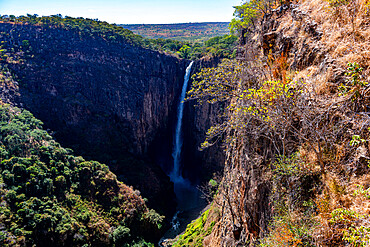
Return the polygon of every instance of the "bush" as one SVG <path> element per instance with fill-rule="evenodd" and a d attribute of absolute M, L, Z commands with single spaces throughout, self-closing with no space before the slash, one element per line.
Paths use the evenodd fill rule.
<path fill-rule="evenodd" d="M 126 227 L 122 226 L 119 226 L 114 230 L 112 234 L 113 242 L 116 244 L 121 244 L 128 241 L 128 240 L 130 236 L 130 229 Z"/>

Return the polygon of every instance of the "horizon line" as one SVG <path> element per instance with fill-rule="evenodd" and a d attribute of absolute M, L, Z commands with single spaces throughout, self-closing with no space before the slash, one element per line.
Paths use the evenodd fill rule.
<path fill-rule="evenodd" d="M 125 23 L 127 24 L 121 23 L 110 22 L 103 20 L 98 19 L 100 18 L 82 17 L 83 16 L 77 17 L 76 17 L 65 15 L 58 13 L 59 14 L 40 15 L 36 13 L 32 14 L 28 13 L 19 15 L 9 14 L 4 14 L 0 13 L 0 16 L 9 16 L 14 15 L 17 19 L 17 17 L 21 17 L 23 16 L 27 17 L 27 15 L 35 16 L 36 15 L 38 17 L 44 17 L 59 16 L 62 18 L 67 18 L 67 17 L 76 19 L 81 18 L 93 20 L 101 22 L 106 22 L 113 25 L 165 25 L 184 24 L 191 24 L 210 23 L 229 23 L 232 21 L 208 21 L 200 22 L 202 21 L 187 22 L 183 22 L 175 23 L 177 22 L 169 23 L 131 23 L 133 24 Z"/>
<path fill-rule="evenodd" d="M 230 23 L 230 21 L 206 21 L 204 22 L 187 22 L 171 23 L 146 23 L 138 24 L 140 23 L 132 24 L 116 24 L 119 25 L 166 25 L 183 24 L 195 24 L 212 23 Z"/>

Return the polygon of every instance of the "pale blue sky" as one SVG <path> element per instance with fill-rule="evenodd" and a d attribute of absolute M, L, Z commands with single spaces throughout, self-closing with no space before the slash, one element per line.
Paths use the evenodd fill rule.
<path fill-rule="evenodd" d="M 0 15 L 23 15 L 30 14 L 47 15 L 60 14 L 74 17 L 97 18 L 100 20 L 120 24 L 146 24 L 200 22 L 231 21 L 233 12 L 233 6 L 240 5 L 241 0 L 146 0 L 54 0 L 0 0 Z"/>

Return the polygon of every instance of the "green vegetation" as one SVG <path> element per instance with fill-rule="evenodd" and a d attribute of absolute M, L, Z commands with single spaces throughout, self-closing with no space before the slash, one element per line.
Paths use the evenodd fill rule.
<path fill-rule="evenodd" d="M 203 243 L 204 237 L 208 236 L 211 232 L 215 224 L 215 221 L 207 222 L 207 219 L 209 216 L 211 209 L 209 209 L 203 213 L 200 217 L 188 225 L 184 234 L 182 234 L 178 240 L 173 246 L 176 247 L 192 246 L 201 247 L 203 246 Z"/>
<path fill-rule="evenodd" d="M 206 52 L 206 53 L 216 57 L 227 58 L 235 58 L 236 51 L 237 37 L 233 35 L 225 35 L 223 36 L 213 37 L 205 42 Z"/>
<path fill-rule="evenodd" d="M 358 189 L 354 192 L 354 196 L 362 195 L 363 196 L 368 199 L 370 199 L 370 188 L 366 189 L 363 189 L 365 188 L 361 185 L 357 185 Z"/>
<path fill-rule="evenodd" d="M 181 58 L 189 59 L 194 60 L 207 56 L 217 57 L 224 58 L 235 58 L 236 53 L 237 37 L 233 35 L 225 35 L 223 36 L 214 37 L 208 40 L 204 44 L 202 43 L 184 44 L 177 53 Z"/>
<path fill-rule="evenodd" d="M 212 37 L 225 35 L 229 33 L 228 28 L 229 22 L 207 22 L 203 23 L 189 23 L 167 24 L 143 24 L 123 25 L 119 25 L 132 31 L 134 33 L 150 39 L 173 39 L 178 40 L 184 42 L 204 42 Z"/>
<path fill-rule="evenodd" d="M 344 240 L 352 244 L 352 246 L 368 246 L 370 239 L 370 227 L 365 223 L 370 219 L 370 215 L 362 215 L 357 213 L 356 211 L 343 208 L 338 208 L 331 212 L 331 218 L 329 222 L 334 227 L 340 227 L 342 231 L 343 235 L 343 240 Z"/>
<path fill-rule="evenodd" d="M 357 146 L 362 143 L 366 142 L 367 141 L 363 139 L 358 135 L 354 135 L 353 134 L 352 139 L 349 144 L 352 146 Z"/>
<path fill-rule="evenodd" d="M 243 32 L 251 32 L 256 30 L 257 25 L 257 21 L 263 16 L 269 13 L 275 7 L 284 2 L 285 1 L 269 0 L 250 0 L 239 6 L 234 6 L 235 10 L 234 14 L 235 18 L 233 18 L 229 26 L 231 32 L 234 33 L 236 32 L 240 34 Z"/>
<path fill-rule="evenodd" d="M 53 28 L 62 28 L 79 34 L 81 38 L 88 37 L 97 38 L 101 38 L 109 42 L 113 42 L 117 43 L 126 42 L 133 45 L 145 48 L 168 53 L 186 59 L 198 59 L 204 56 L 209 55 L 225 58 L 235 56 L 235 53 L 237 37 L 227 34 L 228 32 L 222 32 L 216 31 L 219 24 L 205 24 L 205 27 L 196 27 L 201 29 L 196 32 L 206 35 L 203 39 L 189 41 L 185 40 L 181 41 L 172 39 L 166 39 L 160 38 L 156 39 L 150 38 L 145 38 L 121 26 L 91 19 L 66 17 L 58 15 L 38 17 L 37 15 L 31 15 L 15 17 L 15 16 L 0 15 L 0 22 L 7 23 L 12 23 L 20 25 L 32 25 Z M 24 40 L 22 47 L 24 52 L 28 51 L 30 56 L 32 49 L 28 40 Z M 0 49 L 0 59 L 5 59 L 9 50 Z M 214 31 L 206 31 L 205 28 L 210 28 Z M 223 36 L 215 37 L 213 36 L 225 34 Z"/>
<path fill-rule="evenodd" d="M 19 17 L 3 15 L 4 16 L 0 16 L 0 22 L 39 26 L 51 28 L 60 28 L 74 32 L 78 32 L 81 38 L 86 37 L 102 38 L 107 41 L 119 43 L 123 41 L 141 47 L 156 50 L 163 50 L 175 53 L 183 45 L 178 41 L 160 39 L 156 40 L 152 39 L 147 39 L 135 34 L 129 30 L 114 24 L 86 18 L 75 18 L 59 15 L 45 16 L 39 17 L 36 15 L 19 16 Z M 25 47 L 29 46 L 29 42 L 25 41 L 24 46 Z"/>
<path fill-rule="evenodd" d="M 273 220 L 269 227 L 269 234 L 262 239 L 260 246 L 315 246 L 313 235 L 314 229 L 318 224 L 316 220 L 312 217 L 312 213 L 316 208 L 310 197 L 315 186 L 315 182 L 318 178 L 318 172 L 314 171 L 312 166 L 308 166 L 299 156 L 299 154 L 294 154 L 290 156 L 277 157 L 276 161 L 272 164 L 270 168 L 272 172 L 270 180 L 272 183 L 272 189 L 270 197 L 270 204 L 273 208 L 272 212 Z"/>
<path fill-rule="evenodd" d="M 138 243 L 142 246 L 154 246 L 145 242 L 143 236 L 148 240 L 153 240 L 158 232 L 163 218 L 152 210 L 148 210 L 143 200 L 134 190 L 119 182 L 114 174 L 110 172 L 107 166 L 94 161 L 86 161 L 81 157 L 77 157 L 72 154 L 72 150 L 61 147 L 42 127 L 42 122 L 34 117 L 30 112 L 2 103 L 0 109 L 0 220 L 2 229 L 0 233 L 0 242 L 2 246 L 17 246 L 21 245 L 34 246 L 82 246 L 86 244 L 98 246 L 134 246 Z"/>
<path fill-rule="evenodd" d="M 350 97 L 355 103 L 356 101 L 356 106 L 357 110 L 360 106 L 361 107 L 360 103 L 364 96 L 364 90 L 368 83 L 367 82 L 363 80 L 362 75 L 363 68 L 358 64 L 356 62 L 352 63 L 348 63 L 348 69 L 347 67 L 348 72 L 346 74 L 347 78 L 346 81 L 346 85 L 342 84 L 338 87 L 339 95 L 343 95 L 345 96 L 350 95 Z"/>
<path fill-rule="evenodd" d="M 208 40 L 204 42 L 194 42 L 180 41 L 168 39 L 151 39 L 152 47 L 157 50 L 177 55 L 179 58 L 194 60 L 199 59 L 206 56 L 210 56 L 224 58 L 235 58 L 237 43 L 237 37 L 233 35 L 225 34 L 226 35 L 213 37 Z"/>
<path fill-rule="evenodd" d="M 347 0 L 326 0 L 330 5 L 332 7 L 337 7 L 345 5 L 349 3 L 351 1 Z"/>
<path fill-rule="evenodd" d="M 62 17 L 62 15 L 58 15 L 46 16 L 39 17 L 36 15 L 29 15 L 25 16 L 21 16 L 17 17 L 10 15 L 11 16 L 4 15 L 0 16 L 0 22 L 8 22 L 18 24 L 24 24 L 35 25 L 44 27 L 61 28 L 68 30 L 80 32 L 81 35 L 102 37 L 107 40 L 114 42 L 119 42 L 123 40 L 132 44 L 140 45 L 146 47 L 151 47 L 151 44 L 140 36 L 135 34 L 128 30 L 118 26 L 96 20 L 91 19 L 66 17 Z"/>
<path fill-rule="evenodd" d="M 354 210 L 340 207 L 335 209 L 331 212 L 329 222 L 332 228 L 339 228 L 342 235 L 342 240 L 346 241 L 354 246 L 368 246 L 370 239 L 370 227 L 367 223 L 370 219 L 370 214 L 361 214 Z M 362 185 L 357 185 L 357 189 L 353 194 L 354 199 L 365 200 L 370 200 L 370 189 L 365 190 Z"/>

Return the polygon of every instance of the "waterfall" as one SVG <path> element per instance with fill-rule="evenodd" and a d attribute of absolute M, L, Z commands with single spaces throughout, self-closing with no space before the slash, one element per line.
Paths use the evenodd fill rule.
<path fill-rule="evenodd" d="M 188 84 L 190 78 L 191 72 L 191 68 L 193 64 L 193 60 L 186 69 L 186 72 L 184 78 L 184 82 L 181 93 L 180 98 L 180 100 L 177 111 L 177 120 L 175 134 L 174 145 L 172 155 L 174 162 L 173 169 L 170 175 L 171 180 L 174 182 L 179 182 L 183 181 L 183 179 L 181 175 L 180 164 L 181 155 L 182 141 L 183 143 L 182 136 L 182 122 L 184 105 L 184 101 Z"/>
<path fill-rule="evenodd" d="M 186 69 L 186 73 L 184 77 L 184 82 L 179 100 L 180 100 L 177 110 L 177 120 L 174 138 L 172 156 L 174 161 L 173 165 L 173 169 L 169 175 L 171 180 L 174 184 L 174 191 L 176 195 L 177 203 L 177 211 L 171 221 L 172 228 L 168 231 L 166 233 L 160 241 L 158 246 L 169 246 L 165 244 L 167 240 L 173 238 L 185 230 L 187 225 L 193 220 L 197 218 L 206 205 L 206 202 L 200 197 L 199 192 L 193 184 L 189 180 L 182 178 L 180 165 L 181 157 L 181 151 L 183 142 L 182 137 L 182 122 L 184 105 L 184 101 L 193 63 L 192 61 Z"/>

